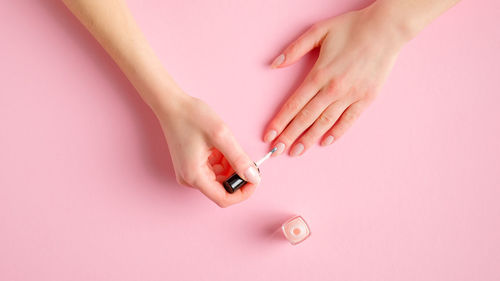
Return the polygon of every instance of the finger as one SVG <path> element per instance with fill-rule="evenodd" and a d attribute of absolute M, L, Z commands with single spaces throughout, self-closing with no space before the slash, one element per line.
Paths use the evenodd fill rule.
<path fill-rule="evenodd" d="M 306 78 L 289 99 L 285 102 L 276 116 L 271 121 L 267 127 L 264 137 L 264 141 L 267 143 L 271 143 L 286 127 L 292 120 L 303 108 L 318 92 L 328 80 L 328 74 L 325 70 L 318 71 L 313 68 Z M 279 150 L 274 154 L 278 155 L 282 152 L 282 150 Z"/>
<path fill-rule="evenodd" d="M 221 161 L 221 164 L 224 168 L 224 170 L 228 170 L 226 169 L 230 168 L 230 166 L 226 158 L 223 157 Z"/>
<path fill-rule="evenodd" d="M 211 153 L 208 158 L 210 165 L 214 165 L 218 163 L 220 163 L 221 157 L 222 159 L 222 155 L 217 149 L 213 149 L 212 148 Z"/>
<path fill-rule="evenodd" d="M 227 176 L 231 175 L 235 172 L 234 171 L 228 162 L 226 158 L 223 157 L 221 163 L 221 164 L 224 168 L 224 172 L 223 174 Z"/>
<path fill-rule="evenodd" d="M 252 195 L 255 190 L 256 186 L 253 184 L 249 183 L 239 189 L 231 194 L 226 192 L 220 181 L 211 180 L 205 177 L 201 177 L 195 182 L 195 186 L 207 197 L 214 202 L 219 206 L 224 208 L 234 204 L 238 203 L 247 199 Z"/>
<path fill-rule="evenodd" d="M 307 53 L 316 47 L 320 45 L 327 33 L 327 30 L 325 26 L 321 24 L 316 24 L 311 27 L 296 40 L 291 44 L 272 62 L 271 67 L 274 68 L 279 68 L 289 66 L 297 61 Z"/>
<path fill-rule="evenodd" d="M 224 125 L 221 129 L 212 136 L 212 142 L 215 147 L 222 153 L 236 173 L 243 179 L 248 182 L 256 184 L 260 183 L 260 176 L 254 163 L 249 157 L 243 150 L 232 134 Z"/>
<path fill-rule="evenodd" d="M 357 102 L 356 102 L 351 105 L 345 110 L 337 121 L 329 131 L 325 135 L 321 143 L 322 147 L 331 144 L 334 140 L 338 140 L 353 124 L 359 117 L 368 104 L 368 102 L 362 100 Z"/>
<path fill-rule="evenodd" d="M 212 169 L 216 176 L 223 174 L 224 170 L 224 167 L 220 164 L 216 164 L 212 166 Z"/>
<path fill-rule="evenodd" d="M 216 178 L 217 181 L 222 184 L 227 178 L 227 176 L 223 175 L 217 175 Z"/>
<path fill-rule="evenodd" d="M 304 133 L 294 145 L 291 150 L 291 152 L 294 151 L 295 147 L 302 144 L 303 149 L 296 155 L 301 155 L 308 149 L 312 146 L 331 128 L 346 109 L 350 103 L 342 101 L 336 101 L 327 107 L 327 109 L 321 113 L 321 115 L 315 120 L 313 125 Z M 333 142 L 332 138 L 331 142 Z"/>
<path fill-rule="evenodd" d="M 335 99 L 335 89 L 329 86 L 324 88 L 313 98 L 308 102 L 306 106 L 300 111 L 297 114 L 280 135 L 275 142 L 275 147 L 278 143 L 282 143 L 286 149 L 291 146 L 299 136 L 303 134 L 315 121 L 320 115 Z M 292 156 L 300 155 L 304 147 L 299 145 L 290 150 Z"/>

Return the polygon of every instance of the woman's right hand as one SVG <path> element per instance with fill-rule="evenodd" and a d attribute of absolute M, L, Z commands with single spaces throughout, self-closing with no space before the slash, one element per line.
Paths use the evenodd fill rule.
<path fill-rule="evenodd" d="M 212 109 L 202 101 L 184 94 L 176 96 L 174 103 L 170 98 L 168 109 L 159 107 L 154 110 L 161 123 L 168 145 L 178 183 L 187 186 L 196 188 L 220 207 L 226 207 L 249 198 L 254 191 L 256 186 L 260 181 L 260 176 L 253 162 L 240 146 L 230 130 Z M 231 194 L 224 189 L 222 183 L 233 171 L 249 183 Z"/>
<path fill-rule="evenodd" d="M 107 1 L 63 0 L 66 5 L 88 29 L 112 57 L 160 120 L 169 148 L 177 180 L 181 184 L 197 188 L 209 198 L 223 208 L 247 199 L 253 192 L 260 179 L 255 165 L 239 145 L 230 131 L 220 118 L 203 102 L 185 94 L 168 74 L 140 31 L 124 1 Z M 232 194 L 226 192 L 222 183 L 232 170 L 249 183 Z"/>

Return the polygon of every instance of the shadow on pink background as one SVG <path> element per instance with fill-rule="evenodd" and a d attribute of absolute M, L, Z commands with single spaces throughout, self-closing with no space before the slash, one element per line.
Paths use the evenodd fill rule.
<path fill-rule="evenodd" d="M 341 141 L 328 148 L 315 147 L 301 158 L 277 157 L 263 166 L 263 182 L 251 200 L 227 209 L 220 209 L 196 191 L 176 185 L 167 147 L 156 119 L 106 53 L 59 1 L 19 0 L 2 3 L 0 14 L 2 19 L 0 119 L 0 280 L 468 280 L 500 280 L 500 120 L 498 87 L 500 38 L 499 21 L 500 4 L 495 1 L 464 1 L 429 26 L 404 49 L 378 99 Z M 206 101 L 222 116 L 251 157 L 258 158 L 269 148 L 260 141 L 265 125 L 315 61 L 314 53 L 289 69 L 269 70 L 268 63 L 290 42 L 314 22 L 365 5 L 367 1 L 148 1 L 128 0 L 131 10 L 164 64 L 185 91 Z M 302 215 L 311 227 L 313 235 L 299 246 L 289 246 L 278 231 L 281 223 L 296 213 Z"/>

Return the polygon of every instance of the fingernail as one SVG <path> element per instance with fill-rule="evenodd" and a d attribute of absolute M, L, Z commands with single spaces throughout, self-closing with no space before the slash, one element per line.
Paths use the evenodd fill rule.
<path fill-rule="evenodd" d="M 304 145 L 300 143 L 297 143 L 297 144 L 293 146 L 292 150 L 290 152 L 290 156 L 297 156 L 301 154 L 304 150 Z"/>
<path fill-rule="evenodd" d="M 332 144 L 334 140 L 334 137 L 330 135 L 328 137 L 323 140 L 322 145 L 322 146 L 326 146 Z"/>
<path fill-rule="evenodd" d="M 260 183 L 260 176 L 256 168 L 252 165 L 245 171 L 244 175 L 246 179 L 246 181 L 257 185 L 258 184 Z"/>
<path fill-rule="evenodd" d="M 280 142 L 281 143 L 277 143 L 275 146 L 277 149 L 275 153 L 273 153 L 273 157 L 274 155 L 278 155 L 282 153 L 283 153 L 283 152 L 285 149 L 285 144 Z"/>
<path fill-rule="evenodd" d="M 285 59 L 285 55 L 283 54 L 280 55 L 272 62 L 271 67 L 274 68 L 278 67 L 279 66 L 283 63 Z"/>
<path fill-rule="evenodd" d="M 269 143 L 275 139 L 277 135 L 277 132 L 274 130 L 269 131 L 266 135 L 265 134 L 264 141 L 267 143 Z"/>

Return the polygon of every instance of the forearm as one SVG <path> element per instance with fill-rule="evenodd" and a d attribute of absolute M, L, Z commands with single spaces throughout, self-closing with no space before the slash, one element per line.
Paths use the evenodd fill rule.
<path fill-rule="evenodd" d="M 369 7 L 369 10 L 371 14 L 371 20 L 386 26 L 390 25 L 397 34 L 405 41 L 411 40 L 414 37 L 426 26 L 433 20 L 459 2 L 461 0 L 378 0 Z"/>
<path fill-rule="evenodd" d="M 185 96 L 181 90 L 167 73 L 142 34 L 125 3 L 121 0 L 62 0 L 65 4 L 80 21 L 91 33 L 118 65 L 141 95 L 147 104 L 151 106 L 155 111 L 161 108 L 173 107 L 178 97 Z"/>

